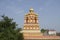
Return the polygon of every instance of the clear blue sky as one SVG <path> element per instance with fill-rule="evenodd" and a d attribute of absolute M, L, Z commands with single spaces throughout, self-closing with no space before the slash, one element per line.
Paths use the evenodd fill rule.
<path fill-rule="evenodd" d="M 40 28 L 49 29 L 55 29 L 55 30 L 60 32 L 60 0 L 0 0 L 0 16 L 4 14 L 7 16 L 9 16 L 9 17 L 14 19 L 14 22 L 15 20 L 18 25 L 18 27 L 23 27 L 24 21 L 24 15 L 28 13 L 30 8 L 32 8 L 30 7 L 34 8 L 35 12 L 39 15 L 39 20 Z"/>

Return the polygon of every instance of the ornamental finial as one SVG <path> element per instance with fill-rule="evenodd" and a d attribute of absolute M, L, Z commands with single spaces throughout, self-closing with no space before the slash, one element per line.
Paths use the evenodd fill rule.
<path fill-rule="evenodd" d="M 34 9 L 32 8 L 31 7 L 29 11 L 31 12 L 34 12 Z"/>

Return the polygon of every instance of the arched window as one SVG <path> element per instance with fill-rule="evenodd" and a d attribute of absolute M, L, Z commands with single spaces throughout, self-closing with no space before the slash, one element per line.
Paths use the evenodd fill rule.
<path fill-rule="evenodd" d="M 37 20 L 35 16 L 35 24 Z"/>
<path fill-rule="evenodd" d="M 28 17 L 26 17 L 26 23 L 28 23 Z"/>

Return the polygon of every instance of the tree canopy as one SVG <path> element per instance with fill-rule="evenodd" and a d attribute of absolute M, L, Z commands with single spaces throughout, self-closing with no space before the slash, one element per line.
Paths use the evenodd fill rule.
<path fill-rule="evenodd" d="M 41 29 L 41 31 L 43 34 L 46 30 L 45 29 Z"/>
<path fill-rule="evenodd" d="M 20 34 L 18 30 L 20 30 L 18 29 L 16 29 L 17 24 L 15 24 L 17 23 L 12 21 L 14 20 L 6 16 L 1 16 L 2 18 L 0 21 L 0 40 L 23 40 L 23 34 L 21 32 Z M 20 29 L 21 30 L 21 27 Z"/>

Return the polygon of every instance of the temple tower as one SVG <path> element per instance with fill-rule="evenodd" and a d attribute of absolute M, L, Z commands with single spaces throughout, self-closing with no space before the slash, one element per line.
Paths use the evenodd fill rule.
<path fill-rule="evenodd" d="M 29 13 L 25 15 L 24 24 L 24 28 L 22 29 L 27 30 L 39 30 L 38 18 L 38 15 L 33 12 L 35 11 L 31 8 L 29 11 Z"/>
<path fill-rule="evenodd" d="M 33 36 L 33 37 L 37 36 L 35 37 L 43 35 L 42 34 L 40 31 L 38 20 L 38 14 L 35 14 L 34 10 L 32 9 L 34 8 L 30 8 L 29 13 L 25 15 L 24 19 L 24 23 L 23 32 L 22 30 L 23 34 L 25 40 L 28 36 L 28 39 Z"/>

